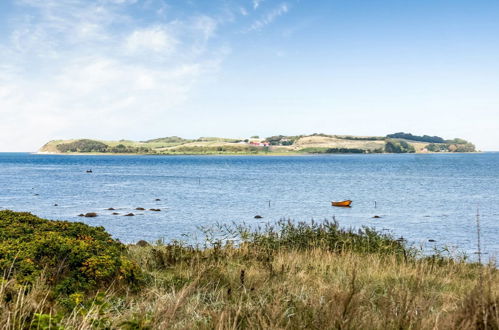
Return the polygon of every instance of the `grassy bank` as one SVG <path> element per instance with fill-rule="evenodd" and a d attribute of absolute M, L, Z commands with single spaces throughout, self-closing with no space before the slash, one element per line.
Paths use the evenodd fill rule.
<path fill-rule="evenodd" d="M 86 227 L 74 227 L 68 223 L 40 220 L 41 227 L 35 226 L 29 234 L 26 224 L 39 218 L 7 211 L 0 211 L 0 220 L 13 228 L 7 236 L 0 236 L 0 259 L 5 274 L 0 286 L 0 318 L 4 328 L 38 328 L 42 329 L 81 328 L 123 329 L 210 328 L 335 329 L 494 329 L 498 329 L 499 277 L 496 268 L 449 259 L 438 255 L 423 258 L 397 240 L 368 229 L 357 231 L 342 230 L 336 223 L 295 224 L 284 222 L 258 229 L 228 226 L 206 231 L 206 243 L 201 246 L 189 246 L 177 242 L 150 244 L 142 243 L 121 248 L 114 240 L 110 251 L 103 252 L 92 248 L 110 239 L 99 230 L 90 233 Z M 68 249 L 59 251 L 69 256 L 54 264 L 50 262 L 51 243 L 30 242 L 27 236 L 42 232 L 64 237 Z M 91 268 L 93 273 L 103 275 L 93 283 L 87 275 L 86 287 L 70 286 L 61 291 L 59 282 L 80 276 L 70 268 L 90 267 L 88 259 L 97 260 Z M 26 277 L 30 272 L 19 259 L 36 266 L 32 277 Z M 14 242 L 25 242 L 24 251 L 14 252 Z"/>

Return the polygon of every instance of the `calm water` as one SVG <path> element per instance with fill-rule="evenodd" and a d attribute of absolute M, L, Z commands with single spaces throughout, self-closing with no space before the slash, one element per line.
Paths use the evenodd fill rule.
<path fill-rule="evenodd" d="M 183 239 L 182 234 L 196 232 L 197 226 L 218 223 L 242 222 L 253 223 L 289 218 L 296 220 L 321 220 L 335 218 L 345 227 L 371 226 L 404 237 L 414 244 L 430 248 L 443 245 L 469 253 L 476 251 L 475 215 L 479 206 L 484 248 L 490 258 L 499 254 L 499 153 L 471 154 L 411 155 L 339 155 L 283 157 L 167 156 L 82 156 L 36 155 L 24 153 L 0 153 L 0 208 L 31 212 L 42 217 L 84 222 L 93 225 L 103 226 L 116 237 L 125 242 L 134 242 L 140 239 Z M 330 207 L 330 200 L 353 199 L 353 207 L 349 209 Z M 80 218 L 77 214 L 96 211 L 100 216 L 94 218 Z M 135 211 L 135 207 L 160 208 L 161 212 Z M 111 215 L 110 207 L 116 208 L 121 215 Z M 135 217 L 120 216 L 128 212 L 136 213 Z M 253 219 L 256 214 L 262 215 L 264 219 Z M 382 219 L 373 219 L 373 215 L 380 215 Z M 86 169 L 92 169 L 93 173 L 87 174 Z"/>

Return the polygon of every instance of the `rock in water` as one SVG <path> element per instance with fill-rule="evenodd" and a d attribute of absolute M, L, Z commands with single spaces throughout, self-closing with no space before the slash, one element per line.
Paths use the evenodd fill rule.
<path fill-rule="evenodd" d="M 145 210 L 145 209 L 141 207 L 138 207 L 134 210 Z"/>
<path fill-rule="evenodd" d="M 260 219 L 264 217 L 261 217 L 263 216 L 257 215 L 253 217 L 256 219 Z"/>
<path fill-rule="evenodd" d="M 129 214 L 125 214 L 124 216 L 135 216 L 135 214 L 131 213 L 127 213 Z"/>
<path fill-rule="evenodd" d="M 90 213 L 87 213 L 83 216 L 86 217 L 97 217 L 97 213 L 93 212 L 88 212 Z"/>

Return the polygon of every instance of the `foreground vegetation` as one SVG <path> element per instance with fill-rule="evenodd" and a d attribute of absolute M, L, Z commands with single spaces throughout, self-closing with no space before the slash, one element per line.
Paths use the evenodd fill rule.
<path fill-rule="evenodd" d="M 474 145 L 462 139 L 445 140 L 436 136 L 418 136 L 407 133 L 397 133 L 388 135 L 385 137 L 369 136 L 331 135 L 318 133 L 309 135 L 288 136 L 280 135 L 263 138 L 256 136 L 246 139 L 211 138 L 185 139 L 176 136 L 138 142 L 126 140 L 114 141 L 99 141 L 87 139 L 51 141 L 41 148 L 40 152 L 65 153 L 131 154 L 154 154 L 177 155 L 189 154 L 204 155 L 222 154 L 241 155 L 270 154 L 301 154 L 314 153 L 327 154 L 350 153 L 405 153 L 428 152 L 476 152 Z"/>
<path fill-rule="evenodd" d="M 127 247 L 109 238 L 101 228 L 91 228 L 82 224 L 43 220 L 26 213 L 0 211 L 0 225 L 11 228 L 7 235 L 0 236 L 0 259 L 4 276 L 0 283 L 0 318 L 4 329 L 163 329 L 168 328 L 191 329 L 195 328 L 210 329 L 262 328 L 281 329 L 498 329 L 499 278 L 496 267 L 478 265 L 437 255 L 423 258 L 399 241 L 366 228 L 360 231 L 342 230 L 335 222 L 307 223 L 282 222 L 253 229 L 247 226 L 223 226 L 205 231 L 206 239 L 202 246 L 190 246 L 178 242 L 149 244 L 143 241 Z M 87 274 L 88 260 L 108 260 L 104 262 L 92 262 L 92 273 L 84 286 L 65 285 L 70 278 L 79 279 L 80 274 Z M 53 255 L 52 249 L 60 244 L 67 257 Z M 109 243 L 110 249 L 94 250 L 89 246 Z M 36 241 L 48 235 L 57 243 Z M 25 262 L 35 265 L 26 277 Z M 88 280 L 100 274 L 105 276 L 94 282 Z M 17 243 L 23 243 L 15 253 Z M 32 229 L 26 223 L 35 223 Z"/>

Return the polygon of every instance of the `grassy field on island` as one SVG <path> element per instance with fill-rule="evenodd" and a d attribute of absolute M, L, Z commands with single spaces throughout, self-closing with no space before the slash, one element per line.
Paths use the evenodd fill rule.
<path fill-rule="evenodd" d="M 297 223 L 283 221 L 257 229 L 232 225 L 205 230 L 206 240 L 196 246 L 175 242 L 138 243 L 126 246 L 111 238 L 104 230 L 78 223 L 44 220 L 27 213 L 0 211 L 0 265 L 4 277 L 0 281 L 0 319 L 3 329 L 300 329 L 499 329 L 499 275 L 495 266 L 472 263 L 439 255 L 423 256 L 400 241 L 366 228 L 356 231 L 341 229 L 335 222 Z"/>

